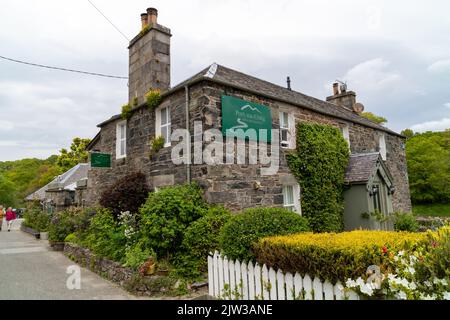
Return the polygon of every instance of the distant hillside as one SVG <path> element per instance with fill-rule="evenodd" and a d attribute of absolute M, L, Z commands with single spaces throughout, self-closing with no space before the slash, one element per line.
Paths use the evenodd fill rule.
<path fill-rule="evenodd" d="M 55 155 L 44 160 L 38 159 L 25 159 L 13 161 L 0 162 L 0 205 L 8 206 L 19 207 L 24 205 L 24 198 L 29 194 L 48 183 L 55 177 L 61 173 L 61 169 L 56 164 L 57 158 L 59 158 Z"/>

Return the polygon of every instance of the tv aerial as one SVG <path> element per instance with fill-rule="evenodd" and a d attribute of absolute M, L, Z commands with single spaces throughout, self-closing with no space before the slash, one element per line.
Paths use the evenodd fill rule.
<path fill-rule="evenodd" d="M 336 80 L 336 82 L 340 84 L 340 89 L 341 93 L 345 93 L 347 90 L 347 82 L 342 81 L 340 80 Z"/>

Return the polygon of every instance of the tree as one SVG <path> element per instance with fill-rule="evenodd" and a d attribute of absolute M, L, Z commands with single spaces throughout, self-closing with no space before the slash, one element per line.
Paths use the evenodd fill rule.
<path fill-rule="evenodd" d="M 414 203 L 438 203 L 436 202 L 446 203 L 450 202 L 450 129 L 443 132 L 432 132 L 418 133 L 406 141 L 406 151 L 408 171 L 411 195 L 411 198 Z"/>
<path fill-rule="evenodd" d="M 405 130 L 401 131 L 401 135 L 405 136 L 407 140 L 413 137 L 416 134 L 410 129 L 403 129 Z"/>
<path fill-rule="evenodd" d="M 12 206 L 12 207 L 16 205 L 16 201 L 15 197 L 16 189 L 13 183 L 3 175 L 0 172 L 0 205 L 2 205 L 5 207 Z"/>
<path fill-rule="evenodd" d="M 370 112 L 365 112 L 361 113 L 361 116 L 365 118 L 381 125 L 383 125 L 387 123 L 388 122 L 386 118 L 379 116 L 376 115 Z"/>
<path fill-rule="evenodd" d="M 88 158 L 88 153 L 86 150 L 87 145 L 90 143 L 91 139 L 84 139 L 76 137 L 73 141 L 70 147 L 70 151 L 64 148 L 60 150 L 60 155 L 59 155 L 56 163 L 62 169 L 63 173 L 73 167 L 79 163 L 87 162 Z"/>

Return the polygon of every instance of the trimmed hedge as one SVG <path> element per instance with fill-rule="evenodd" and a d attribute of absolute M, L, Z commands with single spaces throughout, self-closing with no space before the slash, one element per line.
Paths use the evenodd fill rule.
<path fill-rule="evenodd" d="M 424 239 L 425 234 L 402 232 L 372 231 L 351 231 L 353 232 L 315 234 L 307 233 L 284 236 L 270 237 L 262 239 L 255 245 L 255 252 L 258 262 L 276 268 L 280 268 L 285 272 L 308 274 L 312 277 L 319 277 L 322 281 L 327 280 L 335 283 L 339 280 L 344 283 L 349 278 L 355 279 L 365 275 L 368 267 L 373 264 L 379 266 L 382 272 L 389 271 L 394 267 L 393 255 L 398 251 L 417 246 L 418 242 Z"/>
<path fill-rule="evenodd" d="M 307 220 L 296 213 L 280 208 L 254 208 L 245 210 L 243 213 L 232 217 L 230 220 L 222 229 L 220 237 L 220 246 L 224 254 L 229 258 L 242 260 L 251 260 L 255 257 L 252 252 L 252 247 L 260 238 L 275 235 L 286 235 L 310 230 L 308 224 Z"/>

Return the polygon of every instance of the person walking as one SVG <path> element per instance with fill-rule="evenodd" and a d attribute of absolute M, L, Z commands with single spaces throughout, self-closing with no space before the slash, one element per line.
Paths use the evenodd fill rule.
<path fill-rule="evenodd" d="M 8 231 L 9 232 L 11 231 L 11 227 L 12 223 L 16 218 L 16 214 L 14 212 L 11 207 L 9 207 L 6 212 L 6 219 Z"/>
<path fill-rule="evenodd" d="M 5 217 L 5 212 L 2 205 L 0 205 L 0 232 L 2 229 L 3 221 L 4 215 Z"/>

